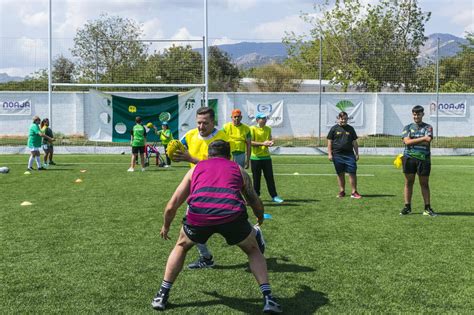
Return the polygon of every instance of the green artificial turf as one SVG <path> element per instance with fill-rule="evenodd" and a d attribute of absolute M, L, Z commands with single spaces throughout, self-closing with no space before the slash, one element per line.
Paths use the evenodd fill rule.
<path fill-rule="evenodd" d="M 412 215 L 400 217 L 399 212 L 403 206 L 403 174 L 392 166 L 393 157 L 360 157 L 358 175 L 361 200 L 335 198 L 338 191 L 333 167 L 325 157 L 303 156 L 274 156 L 273 160 L 277 191 L 286 200 L 282 205 L 273 204 L 264 186 L 261 194 L 267 211 L 272 216 L 262 227 L 267 243 L 266 255 L 273 292 L 279 299 L 286 314 L 341 313 L 472 313 L 474 309 L 473 253 L 474 209 L 474 157 L 434 157 L 431 176 L 432 206 L 440 215 L 436 217 L 421 216 L 423 206 L 418 181 L 415 185 Z M 150 303 L 161 282 L 167 257 L 175 242 L 185 208 L 181 207 L 171 229 L 172 241 L 163 241 L 159 236 L 164 206 L 188 168 L 181 162 L 168 169 L 151 167 L 145 172 L 127 173 L 129 156 L 56 155 L 57 165 L 45 171 L 24 175 L 28 155 L 0 155 L 0 166 L 9 166 L 10 174 L 0 174 L 1 299 L 0 314 L 25 313 L 63 314 L 94 313 L 153 314 Z M 172 288 L 168 314 L 259 314 L 262 308 L 262 301 L 258 286 L 248 269 L 245 255 L 236 247 L 230 247 L 216 234 L 209 243 L 217 265 L 213 270 L 183 270 Z M 193 248 L 186 259 L 187 264 L 198 256 Z M 30 201 L 33 206 L 20 206 L 23 201 Z M 79 177 L 83 183 L 74 183 Z"/>

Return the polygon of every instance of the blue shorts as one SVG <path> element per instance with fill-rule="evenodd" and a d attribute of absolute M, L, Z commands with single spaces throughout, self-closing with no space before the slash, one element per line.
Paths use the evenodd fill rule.
<path fill-rule="evenodd" d="M 357 170 L 357 168 L 356 159 L 354 154 L 334 154 L 333 157 L 333 161 L 335 168 L 337 174 L 344 173 L 349 173 L 356 174 Z"/>

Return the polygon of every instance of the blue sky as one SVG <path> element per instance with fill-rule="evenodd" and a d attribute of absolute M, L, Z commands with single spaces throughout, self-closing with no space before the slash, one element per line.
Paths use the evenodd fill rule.
<path fill-rule="evenodd" d="M 64 44 L 70 42 L 78 28 L 82 27 L 87 20 L 96 19 L 100 13 L 106 12 L 110 14 L 133 18 L 143 25 L 146 39 L 191 39 L 203 37 L 204 0 L 52 0 L 53 10 L 53 37 Z M 317 14 L 313 7 L 313 3 L 321 3 L 321 0 L 208 0 L 209 26 L 209 44 L 220 44 L 244 41 L 280 41 L 285 31 L 292 31 L 298 34 L 304 34 L 310 30 L 310 26 L 299 18 L 301 12 Z M 44 63 L 47 44 L 48 0 L 0 0 L 0 72 L 6 72 L 11 75 L 23 75 L 39 63 Z M 426 26 L 426 35 L 434 33 L 449 33 L 463 38 L 466 31 L 474 31 L 474 7 L 473 0 L 419 0 L 422 10 L 432 12 L 432 17 Z M 360 0 L 364 3 L 377 1 L 374 0 Z M 35 61 L 31 60 L 33 48 Z"/>

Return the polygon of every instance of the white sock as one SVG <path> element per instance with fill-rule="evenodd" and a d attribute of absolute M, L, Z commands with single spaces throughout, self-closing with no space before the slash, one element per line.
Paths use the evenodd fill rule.
<path fill-rule="evenodd" d="M 33 164 L 34 157 L 30 155 L 28 163 L 28 168 L 32 168 Z"/>
<path fill-rule="evenodd" d="M 36 156 L 35 159 L 38 169 L 39 168 L 41 167 L 41 161 L 39 156 Z"/>

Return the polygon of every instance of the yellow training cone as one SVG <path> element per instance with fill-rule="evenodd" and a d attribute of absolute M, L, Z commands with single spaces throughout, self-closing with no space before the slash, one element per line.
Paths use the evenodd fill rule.
<path fill-rule="evenodd" d="M 32 203 L 28 201 L 25 201 L 21 203 L 21 206 L 31 206 L 32 204 Z"/>
<path fill-rule="evenodd" d="M 299 173 L 298 172 L 294 172 L 293 175 L 299 175 Z"/>
<path fill-rule="evenodd" d="M 27 171 L 26 172 L 25 170 L 24 175 L 31 175 L 31 172 Z"/>
<path fill-rule="evenodd" d="M 402 164 L 402 160 L 403 154 L 398 154 L 395 158 L 393 162 L 394 166 L 399 169 L 400 167 L 401 169 Z"/>
<path fill-rule="evenodd" d="M 87 172 L 87 170 L 80 170 L 81 173 L 83 173 Z"/>
<path fill-rule="evenodd" d="M 76 178 L 75 183 L 80 183 L 83 181 L 81 179 L 77 179 Z"/>

